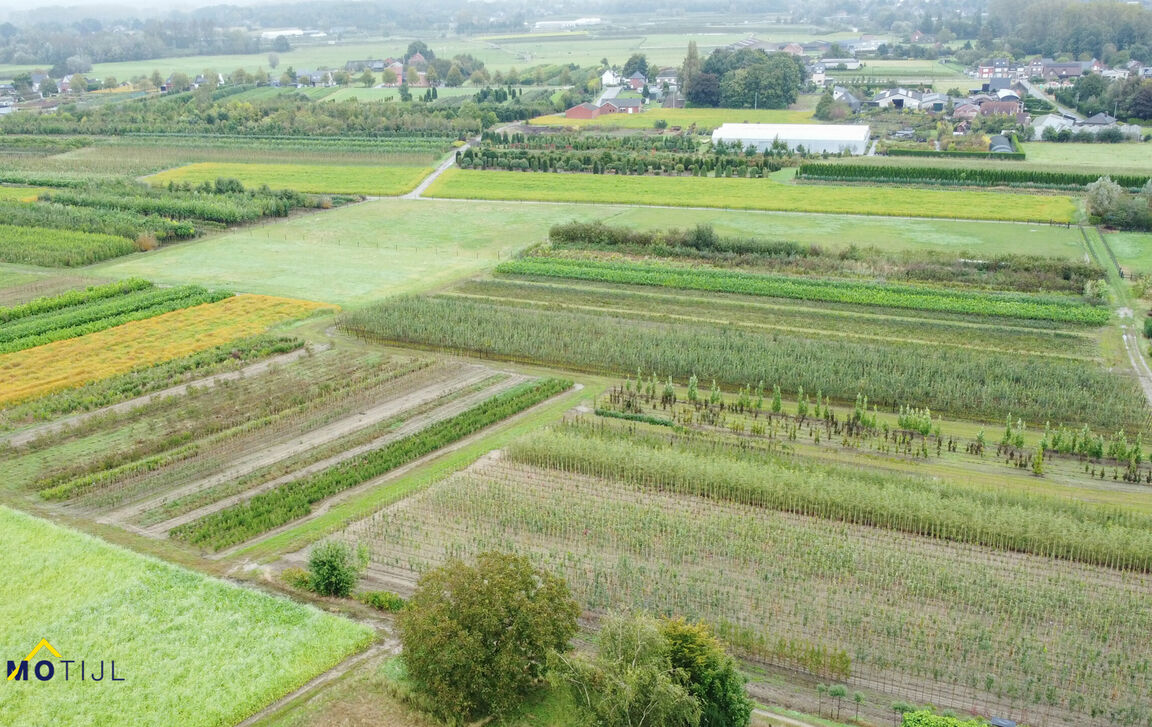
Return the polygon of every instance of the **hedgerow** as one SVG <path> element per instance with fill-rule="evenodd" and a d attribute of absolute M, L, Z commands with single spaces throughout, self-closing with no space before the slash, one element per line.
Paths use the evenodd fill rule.
<path fill-rule="evenodd" d="M 797 178 L 833 181 L 863 181 L 885 183 L 924 184 L 958 186 L 989 186 L 1034 187 L 1062 189 L 1078 189 L 1098 180 L 1099 174 L 1028 169 L 962 168 L 814 163 L 800 164 L 797 174 Z M 1114 175 L 1111 179 L 1122 186 L 1134 190 L 1142 188 L 1151 177 L 1147 175 Z"/>
<path fill-rule="evenodd" d="M 900 285 L 762 275 L 735 271 L 542 257 L 525 257 L 502 264 L 496 268 L 498 274 L 563 278 L 757 295 L 805 300 L 812 300 L 1003 317 L 1046 320 L 1102 325 L 1108 321 L 1110 314 L 1104 307 L 1093 307 L 1080 302 L 1007 293 L 985 293 Z"/>
<path fill-rule="evenodd" d="M 0 354 L 13 352 L 110 328 L 127 322 L 151 317 L 177 309 L 221 300 L 232 295 L 226 292 L 214 292 L 193 285 L 163 289 L 145 289 L 109 298 L 92 301 L 0 325 Z"/>

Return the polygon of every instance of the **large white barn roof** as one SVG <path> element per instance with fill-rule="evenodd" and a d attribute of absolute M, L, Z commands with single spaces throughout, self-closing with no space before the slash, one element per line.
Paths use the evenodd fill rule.
<path fill-rule="evenodd" d="M 812 141 L 828 141 L 863 142 L 869 139 L 869 125 L 777 124 L 731 123 L 725 123 L 713 131 L 713 139 L 781 139 L 795 142 Z"/>

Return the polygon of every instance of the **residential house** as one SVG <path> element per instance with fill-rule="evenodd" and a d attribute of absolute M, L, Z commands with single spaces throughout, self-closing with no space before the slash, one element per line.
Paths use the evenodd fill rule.
<path fill-rule="evenodd" d="M 1020 95 L 1011 89 L 1001 89 L 996 92 L 996 100 L 1001 101 L 1014 101 L 1018 102 L 1021 101 Z"/>
<path fill-rule="evenodd" d="M 1105 69 L 1099 73 L 1103 77 L 1112 80 L 1123 80 L 1128 78 L 1130 74 L 1127 69 Z"/>
<path fill-rule="evenodd" d="M 565 115 L 566 118 L 581 119 L 590 119 L 595 118 L 600 115 L 600 108 L 590 103 L 581 103 L 566 110 Z"/>
<path fill-rule="evenodd" d="M 780 47 L 779 51 L 795 56 L 800 56 L 804 55 L 805 50 L 802 45 L 792 42 Z"/>
<path fill-rule="evenodd" d="M 977 77 L 981 79 L 1002 78 L 1008 78 L 1012 77 L 1014 72 L 1013 65 L 1008 59 L 1000 58 L 982 61 L 977 68 Z"/>
<path fill-rule="evenodd" d="M 915 30 L 910 37 L 910 42 L 918 44 L 921 43 L 935 43 L 935 37 L 936 36 L 924 33 L 919 30 Z"/>
<path fill-rule="evenodd" d="M 1013 85 L 1012 78 L 1002 77 L 991 78 L 987 83 L 983 85 L 982 90 L 990 94 L 996 94 L 1003 90 L 1010 90 Z"/>
<path fill-rule="evenodd" d="M 633 90 L 641 90 L 647 83 L 647 79 L 645 75 L 637 72 L 627 79 L 627 85 Z"/>
<path fill-rule="evenodd" d="M 1001 115 L 1018 115 L 1022 110 L 1022 104 L 1017 101 L 989 101 L 980 105 L 979 110 L 980 115 L 984 116 Z"/>
<path fill-rule="evenodd" d="M 808 66 L 809 81 L 817 87 L 823 87 L 826 83 L 827 79 L 826 74 L 826 66 L 822 63 L 819 62 Z"/>
<path fill-rule="evenodd" d="M 1041 76 L 1046 80 L 1060 80 L 1079 77 L 1083 75 L 1084 67 L 1082 63 L 1078 62 L 1053 62 L 1044 64 Z"/>
<path fill-rule="evenodd" d="M 621 77 L 616 72 L 611 69 L 606 69 L 601 76 L 601 83 L 602 87 L 611 87 L 620 86 L 622 81 Z"/>
<path fill-rule="evenodd" d="M 679 70 L 673 67 L 661 68 L 656 77 L 656 88 L 663 89 L 666 84 L 669 89 L 677 89 L 679 82 Z"/>
<path fill-rule="evenodd" d="M 424 68 L 428 65 L 428 61 L 421 53 L 417 52 L 407 59 L 407 63 L 418 68 L 419 69 Z"/>
<path fill-rule="evenodd" d="M 861 101 L 847 89 L 841 86 L 833 86 L 833 97 L 834 101 L 842 102 L 848 105 L 853 113 L 859 113 L 861 105 Z"/>
<path fill-rule="evenodd" d="M 41 84 L 46 80 L 51 80 L 48 74 L 38 71 L 34 71 L 30 73 L 31 82 L 32 86 L 31 87 L 33 92 L 39 93 Z"/>
<path fill-rule="evenodd" d="M 636 98 L 614 98 L 606 101 L 600 106 L 600 113 L 637 113 L 643 110 L 643 100 Z"/>
<path fill-rule="evenodd" d="M 324 87 L 335 85 L 331 71 L 302 70 L 297 72 L 297 87 L 307 86 Z"/>
<path fill-rule="evenodd" d="M 385 67 L 385 70 L 391 70 L 396 78 L 395 85 L 400 85 L 405 79 L 405 71 L 403 63 L 399 61 L 393 61 Z"/>
<path fill-rule="evenodd" d="M 952 115 L 953 119 L 965 120 L 970 121 L 980 115 L 980 105 L 970 102 L 960 102 L 953 108 Z"/>

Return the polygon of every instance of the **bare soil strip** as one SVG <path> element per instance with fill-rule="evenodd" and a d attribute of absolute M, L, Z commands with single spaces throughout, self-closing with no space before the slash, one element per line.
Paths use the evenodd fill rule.
<path fill-rule="evenodd" d="M 127 412 L 144 406 L 156 400 L 185 395 L 192 389 L 210 387 L 220 382 L 240 379 L 265 373 L 274 367 L 294 362 L 306 356 L 328 350 L 330 344 L 315 344 L 254 363 L 235 371 L 221 373 L 158 391 L 85 413 L 74 415 L 19 432 L 0 437 L 0 443 L 6 442 L 14 446 L 22 446 L 40 437 L 58 432 L 67 428 L 81 424 L 91 419 L 107 415 Z"/>
<path fill-rule="evenodd" d="M 326 469 L 365 452 L 375 449 L 419 431 L 436 422 L 455 416 L 480 402 L 527 380 L 527 377 L 517 375 L 509 377 L 493 386 L 461 398 L 424 415 L 415 417 L 393 431 L 368 443 L 315 463 L 306 467 L 258 486 L 146 528 L 129 528 L 153 537 L 162 537 L 174 528 L 247 500 L 259 494 L 313 473 Z M 418 406 L 422 402 L 412 402 L 410 397 L 406 397 L 408 405 L 388 411 L 380 420 Z M 300 440 L 299 451 L 303 451 L 319 444 L 310 437 Z M 432 392 L 424 397 L 424 401 L 432 400 L 445 393 L 442 386 L 438 392 Z M 481 368 L 481 374 L 463 385 L 485 378 L 491 371 Z M 114 514 L 120 525 L 125 526 L 127 517 L 119 516 L 126 509 Z M 190 489 L 186 492 L 180 492 L 179 497 L 195 491 Z M 168 498 L 161 498 L 161 503 Z"/>

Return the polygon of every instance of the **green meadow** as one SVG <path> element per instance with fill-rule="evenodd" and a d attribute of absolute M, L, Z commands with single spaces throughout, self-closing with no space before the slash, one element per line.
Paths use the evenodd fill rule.
<path fill-rule="evenodd" d="M 10 681 L 0 702 L 0 723 L 7 725 L 91 725 L 212 727 L 238 722 L 369 644 L 374 636 L 371 629 L 300 604 L 213 579 L 7 508 L 0 508 L 0 538 L 5 552 L 29 557 L 5 559 L 0 571 L 0 638 L 10 660 L 22 659 L 45 638 L 69 664 L 69 681 L 64 680 L 64 665 L 44 649 L 32 660 L 50 659 L 56 667 L 52 682 Z M 79 680 L 79 661 L 84 660 L 87 675 L 105 661 L 103 681 Z M 121 682 L 111 682 L 111 661 Z"/>

